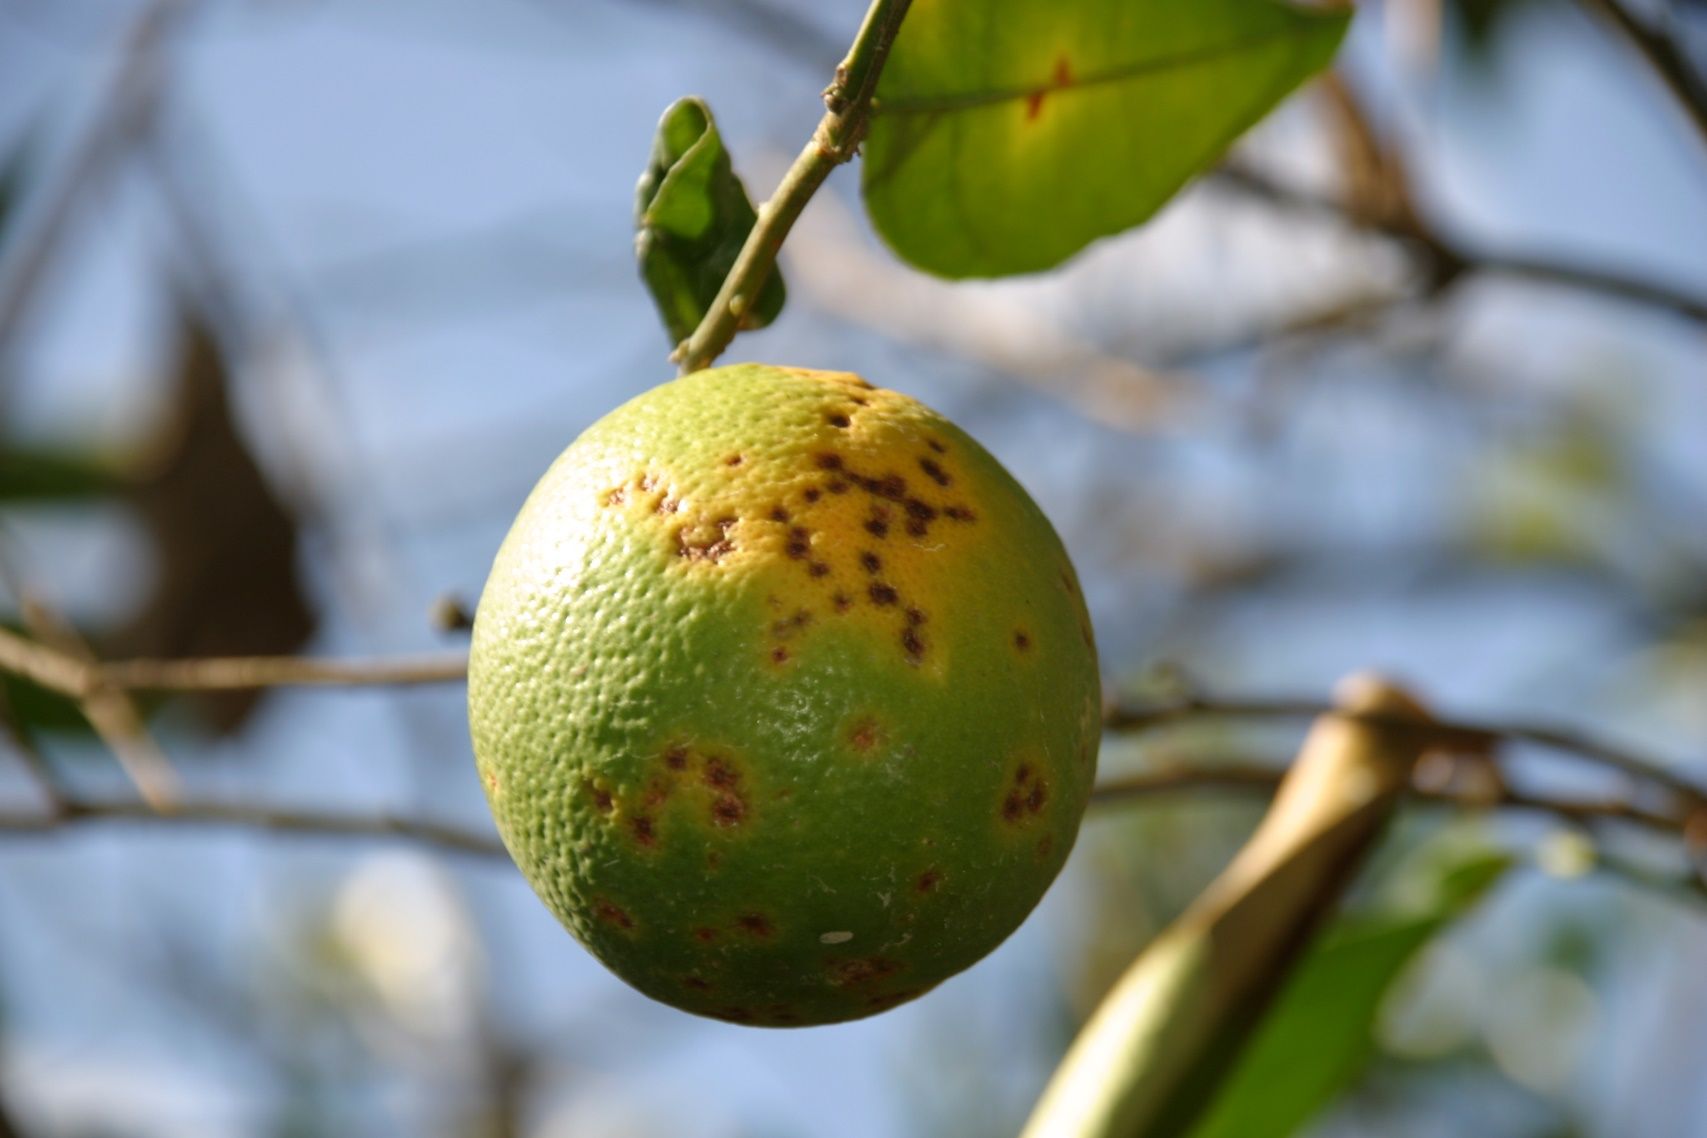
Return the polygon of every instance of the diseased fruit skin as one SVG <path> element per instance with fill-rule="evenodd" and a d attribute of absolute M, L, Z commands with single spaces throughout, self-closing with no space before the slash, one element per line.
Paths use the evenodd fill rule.
<path fill-rule="evenodd" d="M 688 1011 L 741 1023 L 792 1027 L 860 1018 L 913 998 L 986 955 L 1019 925 L 1057 874 L 1073 843 L 1093 779 L 1100 724 L 1099 681 L 1090 624 L 1069 559 L 1044 515 L 998 463 L 963 432 L 917 401 L 846 374 L 739 364 L 686 376 L 641 395 L 591 427 L 554 463 L 527 501 L 499 552 L 476 615 L 470 671 L 470 720 L 479 771 L 503 840 L 542 900 L 603 963 L 644 993 Z"/>

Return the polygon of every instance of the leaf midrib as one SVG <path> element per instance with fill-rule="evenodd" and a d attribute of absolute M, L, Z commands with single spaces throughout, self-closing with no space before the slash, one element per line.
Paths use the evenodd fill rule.
<path fill-rule="evenodd" d="M 1085 89 L 1109 85 L 1246 52 L 1284 40 L 1314 35 L 1330 28 L 1330 21 L 1322 20 L 1278 29 L 1168 56 L 1140 60 L 1084 76 L 1074 76 L 1064 82 L 1055 80 L 1019 87 L 893 100 L 874 99 L 872 107 L 873 114 L 904 115 L 970 110 L 1047 95 L 1076 93 Z"/>

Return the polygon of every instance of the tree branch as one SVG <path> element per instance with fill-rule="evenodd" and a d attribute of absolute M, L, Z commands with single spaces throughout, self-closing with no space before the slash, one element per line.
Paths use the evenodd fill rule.
<path fill-rule="evenodd" d="M 370 660 L 343 660 L 300 657 L 238 657 L 177 660 L 147 659 L 101 662 L 80 659 L 51 646 L 0 627 L 0 671 L 8 671 L 72 699 L 82 700 L 99 691 L 201 692 L 247 690 L 285 686 L 405 686 L 463 681 L 466 675 L 466 653 Z"/>
<path fill-rule="evenodd" d="M 1425 725 L 1376 715 L 1359 715 L 1373 724 L 1404 731 L 1423 732 L 1441 746 L 1480 752 L 1490 751 L 1505 742 L 1522 741 L 1607 766 L 1678 796 L 1686 812 L 1707 810 L 1707 790 L 1654 760 L 1584 732 L 1549 724 L 1515 721 L 1439 721 Z M 1147 706 L 1112 704 L 1105 712 L 1104 726 L 1111 731 L 1142 731 L 1171 723 L 1206 718 L 1237 719 L 1312 718 L 1323 715 L 1344 714 L 1325 701 L 1304 699 L 1221 699 L 1190 693 L 1174 701 Z"/>
<path fill-rule="evenodd" d="M 707 367 L 724 351 L 740 328 L 742 318 L 767 281 L 782 245 L 797 218 L 832 170 L 850 159 L 865 136 L 871 100 L 882 68 L 911 0 L 873 0 L 853 45 L 824 94 L 827 109 L 813 135 L 782 180 L 773 196 L 760 207 L 756 222 L 705 317 L 673 355 L 683 375 Z"/>
<path fill-rule="evenodd" d="M 1707 84 L 1694 69 L 1674 36 L 1643 24 L 1618 0 L 1583 0 L 1584 6 L 1614 26 L 1642 56 L 1648 67 L 1667 88 L 1690 119 L 1703 141 L 1707 143 Z"/>
<path fill-rule="evenodd" d="M 503 845 L 494 838 L 440 823 L 382 814 L 338 813 L 275 808 L 207 800 L 177 802 L 160 811 L 140 802 L 66 800 L 55 813 L 0 811 L 0 835 L 37 835 L 94 823 L 106 823 L 180 827 L 256 828 L 290 834 L 408 839 L 454 852 L 495 857 L 508 857 Z"/>
<path fill-rule="evenodd" d="M 117 72 L 91 128 L 70 161 L 64 179 L 39 221 L 20 241 L 21 250 L 13 254 L 11 271 L 0 283 L 0 351 L 11 351 L 43 278 L 87 195 L 94 189 L 110 160 L 130 141 L 153 114 L 161 84 L 160 52 L 196 0 L 153 0 L 135 20 L 123 46 Z"/>
<path fill-rule="evenodd" d="M 1707 297 L 1673 286 L 1560 258 L 1485 251 L 1451 239 L 1417 216 L 1383 216 L 1358 209 L 1349 202 L 1286 185 L 1246 165 L 1226 163 L 1210 176 L 1214 181 L 1292 211 L 1330 217 L 1416 247 L 1431 263 L 1431 290 L 1439 291 L 1467 273 L 1511 276 L 1662 308 L 1698 323 L 1707 324 Z"/>

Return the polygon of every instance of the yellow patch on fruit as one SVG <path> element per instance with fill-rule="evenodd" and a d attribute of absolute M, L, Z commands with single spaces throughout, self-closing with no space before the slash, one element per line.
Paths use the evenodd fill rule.
<path fill-rule="evenodd" d="M 988 952 L 1025 917 L 1066 859 L 1091 785 L 1100 719 L 1096 664 L 1088 619 L 1065 551 L 1037 507 L 983 448 L 927 407 L 851 375 L 744 365 L 690 375 L 640 396 L 587 430 L 540 481 L 501 549 L 476 617 L 469 703 L 477 759 L 503 839 L 542 898 L 607 965 L 645 992 L 684 1009 L 743 1023 L 794 1025 L 858 1018 L 914 997 Z"/>

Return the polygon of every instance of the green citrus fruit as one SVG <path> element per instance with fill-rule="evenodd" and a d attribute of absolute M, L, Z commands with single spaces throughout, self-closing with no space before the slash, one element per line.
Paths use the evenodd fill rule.
<path fill-rule="evenodd" d="M 602 962 L 643 992 L 679 1008 L 740 1023 L 801 1026 L 862 1017 L 912 998 L 983 957 L 1019 925 L 1057 874 L 1074 840 L 1093 778 L 1100 723 L 1098 674 L 1090 626 L 1070 562 L 1044 515 L 1005 470 L 971 438 L 917 401 L 849 375 L 743 364 L 697 373 L 644 393 L 591 427 L 558 459 L 530 496 L 498 554 L 475 618 L 468 698 L 477 763 L 503 840 L 543 901 Z"/>

